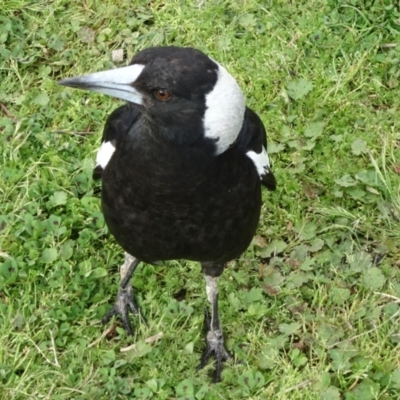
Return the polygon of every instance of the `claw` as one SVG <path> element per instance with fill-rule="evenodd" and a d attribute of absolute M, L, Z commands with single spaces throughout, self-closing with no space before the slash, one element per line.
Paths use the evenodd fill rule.
<path fill-rule="evenodd" d="M 112 308 L 102 319 L 102 323 L 106 325 L 114 315 L 120 315 L 124 327 L 128 334 L 129 335 L 133 335 L 133 331 L 129 319 L 129 312 L 140 316 L 145 323 L 147 323 L 140 313 L 138 308 L 134 300 L 134 294 L 132 285 L 130 284 L 130 280 L 135 270 L 140 262 L 140 260 L 125 252 L 125 259 L 124 263 L 121 267 L 121 283 L 116 302 Z"/>
<path fill-rule="evenodd" d="M 196 369 L 197 371 L 205 367 L 207 363 L 213 354 L 216 361 L 216 367 L 214 373 L 213 379 L 213 383 L 221 382 L 221 374 L 223 367 L 223 362 L 224 362 L 233 357 L 226 349 L 224 343 L 222 332 L 220 329 L 212 330 L 212 324 L 211 317 L 209 312 L 206 308 L 205 315 L 204 323 L 207 332 L 206 337 L 206 347 L 203 352 L 201 357 L 200 362 Z"/>
<path fill-rule="evenodd" d="M 145 319 L 140 313 L 138 308 L 134 300 L 133 293 L 133 289 L 131 285 L 127 285 L 125 289 L 120 289 L 118 293 L 116 302 L 112 308 L 102 319 L 102 323 L 105 324 L 109 322 L 111 318 L 115 315 L 119 315 L 121 318 L 124 327 L 128 335 L 133 335 L 133 331 L 129 319 L 129 313 L 131 312 L 136 315 L 139 315 L 143 321 L 146 323 Z"/>

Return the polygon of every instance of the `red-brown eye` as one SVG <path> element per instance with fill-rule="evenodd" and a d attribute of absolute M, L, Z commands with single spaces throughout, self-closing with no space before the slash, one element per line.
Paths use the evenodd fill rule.
<path fill-rule="evenodd" d="M 169 91 L 162 89 L 158 89 L 153 92 L 155 97 L 159 100 L 162 101 L 166 101 L 170 99 L 171 98 L 171 94 Z"/>

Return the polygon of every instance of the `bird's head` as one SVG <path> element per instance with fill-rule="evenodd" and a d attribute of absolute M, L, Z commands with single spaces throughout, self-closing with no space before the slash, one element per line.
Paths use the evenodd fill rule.
<path fill-rule="evenodd" d="M 245 102 L 243 94 L 236 81 L 222 66 L 198 50 L 190 48 L 170 47 L 159 47 L 143 50 L 134 56 L 129 66 L 62 80 L 58 84 L 98 92 L 128 101 L 142 108 L 162 136 L 177 142 L 194 144 L 204 139 L 213 143 L 217 154 L 224 152 L 236 139 L 242 126 L 245 109 Z"/>

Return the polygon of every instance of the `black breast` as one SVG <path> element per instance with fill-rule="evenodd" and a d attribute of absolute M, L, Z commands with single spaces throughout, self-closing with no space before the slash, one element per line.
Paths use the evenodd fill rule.
<path fill-rule="evenodd" d="M 255 232 L 259 219 L 261 204 L 261 194 L 260 181 L 252 161 L 235 146 L 219 156 L 212 155 L 208 148 L 180 146 L 159 141 L 148 133 L 134 138 L 129 135 L 118 141 L 117 149 L 103 173 L 102 204 L 105 219 L 110 230 L 125 251 L 146 262 L 174 259 L 186 259 L 203 262 L 208 261 L 224 263 L 240 255 L 248 246 Z"/>

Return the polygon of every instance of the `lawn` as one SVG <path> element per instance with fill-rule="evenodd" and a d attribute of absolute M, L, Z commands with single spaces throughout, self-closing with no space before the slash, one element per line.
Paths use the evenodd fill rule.
<path fill-rule="evenodd" d="M 260 399 L 387 400 L 400 398 L 400 8 L 395 0 L 235 0 L 112 0 L 96 1 L 36 0 L 0 0 L 0 124 L 2 161 L 0 187 L 0 399 L 34 399 Z M 203 322 L 206 299 L 203 277 L 198 264 L 177 259 L 160 266 L 142 265 L 134 276 L 137 300 L 148 321 L 148 327 L 133 318 L 135 337 L 127 337 L 117 318 L 105 327 L 98 322 L 111 306 L 117 293 L 123 253 L 106 228 L 100 209 L 100 184 L 92 180 L 92 170 L 105 118 L 121 101 L 56 85 L 58 79 L 125 65 L 136 52 L 153 45 L 195 46 L 220 62 L 236 77 L 246 95 L 248 105 L 260 115 L 268 131 L 270 156 L 278 184 L 277 192 L 263 192 L 264 205 L 257 235 L 247 252 L 229 264 L 220 282 L 220 312 L 228 346 L 243 363 L 227 363 L 221 384 L 211 385 L 212 365 L 195 372 L 204 345 Z M 115 50 L 123 49 L 123 59 L 115 58 Z"/>

